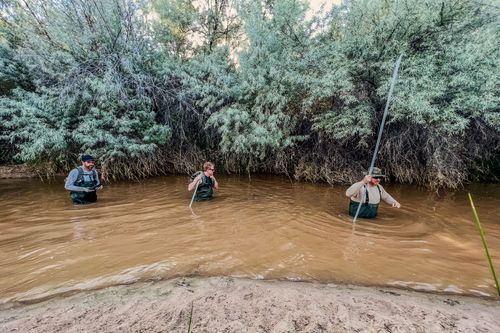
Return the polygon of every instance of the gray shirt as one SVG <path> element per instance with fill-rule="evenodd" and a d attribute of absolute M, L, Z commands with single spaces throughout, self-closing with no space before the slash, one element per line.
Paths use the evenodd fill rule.
<path fill-rule="evenodd" d="M 77 179 L 78 177 L 78 170 L 79 169 L 75 168 L 69 174 L 66 180 L 65 185 L 65 189 L 69 191 L 78 192 L 88 192 L 88 189 L 81 187 L 73 185 Z M 83 174 L 83 180 L 86 181 L 91 181 L 92 179 L 92 175 L 93 171 L 92 170 L 88 171 L 84 168 L 82 166 Z M 96 183 L 96 187 L 100 185 L 99 177 L 97 171 L 98 170 L 95 170 L 97 185 Z"/>

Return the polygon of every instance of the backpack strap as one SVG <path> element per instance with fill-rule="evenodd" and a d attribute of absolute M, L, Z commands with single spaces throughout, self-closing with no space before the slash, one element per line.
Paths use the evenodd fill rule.
<path fill-rule="evenodd" d="M 368 189 L 366 186 L 367 185 L 364 185 L 365 189 L 366 200 L 364 204 L 366 205 L 364 206 L 368 206 L 369 202 L 369 198 Z M 378 203 L 379 205 L 382 199 L 381 194 L 381 190 L 379 185 L 376 186 L 379 192 L 379 203 Z"/>
<path fill-rule="evenodd" d="M 199 175 L 204 173 L 202 171 L 199 171 L 195 172 L 195 173 L 191 175 L 190 180 L 191 178 L 191 182 L 192 181 Z"/>
<path fill-rule="evenodd" d="M 83 181 L 83 177 L 84 173 L 82 167 L 80 166 L 76 168 L 78 172 L 78 174 L 77 178 L 74 183 L 75 186 L 80 186 L 81 182 Z"/>
<path fill-rule="evenodd" d="M 74 183 L 75 186 L 80 186 L 84 179 L 84 172 L 82 167 L 80 166 L 76 168 L 78 170 L 78 174 L 77 178 Z M 94 186 L 97 185 L 97 174 L 95 170 L 96 169 L 92 169 L 92 173 L 89 175 L 91 178 L 94 185 Z"/>
<path fill-rule="evenodd" d="M 364 205 L 367 206 L 369 205 L 369 196 L 368 189 L 367 185 L 364 185 L 365 191 L 365 195 L 366 199 Z"/>

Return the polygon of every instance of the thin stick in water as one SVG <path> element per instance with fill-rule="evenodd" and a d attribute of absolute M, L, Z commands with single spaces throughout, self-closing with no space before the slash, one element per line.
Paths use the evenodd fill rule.
<path fill-rule="evenodd" d="M 201 181 L 202 180 L 198 181 L 194 190 L 194 192 L 190 203 L 188 207 L 191 208 L 193 202 L 196 195 L 197 189 Z"/>
<path fill-rule="evenodd" d="M 472 197 L 470 193 L 468 193 L 468 195 L 472 209 L 475 223 L 479 231 L 485 251 L 489 264 L 494 280 L 496 287 L 498 295 L 499 297 L 500 295 L 500 289 L 496 274 L 488 248 L 484 232 L 480 223 L 480 221 L 475 207 L 473 201 Z"/>
<path fill-rule="evenodd" d="M 403 54 L 401 54 L 397 60 L 394 69 L 391 83 L 384 111 L 382 121 L 380 127 L 376 144 L 375 148 L 370 167 L 368 171 L 368 175 L 372 174 L 378 152 L 383 131 L 392 95 L 399 68 Z M 355 215 L 353 221 L 355 223 L 361 208 L 362 202 L 362 198 L 361 198 Z M 367 189 L 365 186 L 365 192 Z"/>

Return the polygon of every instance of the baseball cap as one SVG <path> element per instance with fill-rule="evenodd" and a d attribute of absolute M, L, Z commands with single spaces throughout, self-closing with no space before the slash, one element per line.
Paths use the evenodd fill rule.
<path fill-rule="evenodd" d="M 91 155 L 85 154 L 83 154 L 81 159 L 83 162 L 90 161 L 94 161 L 94 159 Z"/>

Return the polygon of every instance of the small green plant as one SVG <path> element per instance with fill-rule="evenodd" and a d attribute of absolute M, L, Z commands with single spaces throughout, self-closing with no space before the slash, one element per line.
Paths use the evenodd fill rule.
<path fill-rule="evenodd" d="M 188 333 L 192 332 L 191 331 L 192 318 L 193 310 L 194 302 L 191 303 L 190 315 L 189 313 L 188 329 Z"/>
<path fill-rule="evenodd" d="M 488 247 L 482 227 L 476 210 L 473 201 L 472 197 L 470 193 L 468 193 L 468 195 L 472 209 L 476 226 L 477 226 L 484 246 L 486 255 L 492 272 L 496 287 L 498 295 L 500 296 L 500 289 L 498 281 L 492 261 L 491 257 L 489 253 Z"/>

